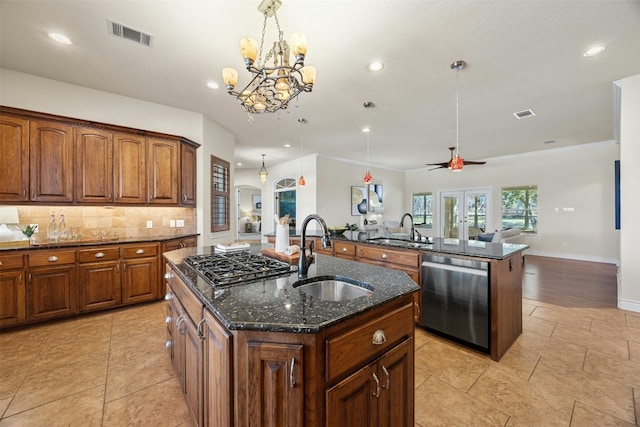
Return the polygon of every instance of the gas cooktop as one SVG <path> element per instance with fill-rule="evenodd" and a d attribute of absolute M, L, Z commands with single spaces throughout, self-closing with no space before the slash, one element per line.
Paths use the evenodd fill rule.
<path fill-rule="evenodd" d="M 184 259 L 184 263 L 193 269 L 213 286 L 226 286 L 254 281 L 266 278 L 288 274 L 296 270 L 296 267 L 283 262 L 266 257 L 261 255 L 253 254 L 247 251 L 239 251 L 241 252 L 205 254 L 189 256 Z"/>

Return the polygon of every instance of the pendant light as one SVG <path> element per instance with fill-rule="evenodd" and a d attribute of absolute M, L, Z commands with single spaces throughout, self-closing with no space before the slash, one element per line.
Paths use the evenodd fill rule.
<path fill-rule="evenodd" d="M 367 160 L 367 169 L 363 179 L 364 184 L 370 184 L 372 181 L 372 176 L 369 169 L 370 167 L 370 152 L 369 154 L 370 149 L 369 145 L 370 141 L 370 136 L 369 113 L 367 112 L 367 126 L 361 130 L 366 134 L 366 146 L 367 154 L 366 152 Z M 367 100 L 363 105 L 367 111 L 371 108 L 374 106 L 373 102 Z"/>
<path fill-rule="evenodd" d="M 262 156 L 262 166 L 258 173 L 259 174 L 261 183 L 266 183 L 268 172 L 265 166 L 264 160 L 265 154 L 261 154 Z"/>
<path fill-rule="evenodd" d="M 298 186 L 301 187 L 305 187 L 306 183 L 305 179 L 303 175 L 303 148 L 304 140 L 303 129 L 303 125 L 307 123 L 306 119 L 302 118 L 298 119 L 298 121 L 300 124 L 300 129 L 301 141 L 300 145 L 301 149 L 300 158 L 300 168 L 301 172 L 300 176 L 298 180 Z"/>
<path fill-rule="evenodd" d="M 465 61 L 460 60 L 452 63 L 451 65 L 451 69 L 456 71 L 456 154 L 451 161 L 450 169 L 455 172 L 461 171 L 464 165 L 464 161 L 459 155 L 459 100 L 458 79 L 459 71 L 464 68 L 466 64 Z"/>

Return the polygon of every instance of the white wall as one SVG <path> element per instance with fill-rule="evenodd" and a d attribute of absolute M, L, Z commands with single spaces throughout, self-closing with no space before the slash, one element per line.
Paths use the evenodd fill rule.
<path fill-rule="evenodd" d="M 197 230 L 200 234 L 199 245 L 208 245 L 215 241 L 228 240 L 229 236 L 235 235 L 235 222 L 232 220 L 232 231 L 210 237 L 210 224 L 208 220 L 210 212 L 210 186 L 208 176 L 210 169 L 210 155 L 214 154 L 230 162 L 233 172 L 233 156 L 234 136 L 217 124 L 200 114 L 70 84 L 0 68 L 0 105 L 88 120 L 182 136 L 202 145 L 197 152 L 198 171 L 197 186 L 197 211 L 198 219 Z"/>
<path fill-rule="evenodd" d="M 621 204 L 620 265 L 618 280 L 619 284 L 618 297 L 618 307 L 621 308 L 640 312 L 640 256 L 638 252 L 638 244 L 640 240 L 640 166 L 640 103 L 640 74 L 621 81 L 622 94 L 621 102 L 620 145 Z"/>
<path fill-rule="evenodd" d="M 614 162 L 618 157 L 618 147 L 613 141 L 562 148 L 491 159 L 484 166 L 469 166 L 459 173 L 453 173 L 445 169 L 429 171 L 423 169 L 411 171 L 406 174 L 406 209 L 410 209 L 411 193 L 431 191 L 434 195 L 434 213 L 439 210 L 438 191 L 480 187 L 492 187 L 492 220 L 494 229 L 501 227 L 501 187 L 531 185 L 538 185 L 538 234 L 527 238 L 526 243 L 532 248 L 528 253 L 549 256 L 613 263 L 617 263 L 618 247 L 618 237 L 614 222 Z M 438 235 L 438 225 L 435 219 L 432 235 Z M 573 212 L 565 212 L 562 208 L 573 208 Z"/>

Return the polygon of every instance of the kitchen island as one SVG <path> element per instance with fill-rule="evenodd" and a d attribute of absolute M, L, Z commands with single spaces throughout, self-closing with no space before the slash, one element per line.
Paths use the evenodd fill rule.
<path fill-rule="evenodd" d="M 307 281 L 319 278 L 356 279 L 366 290 L 361 296 L 350 299 L 323 297 L 298 287 L 298 276 L 293 265 L 289 271 L 227 286 L 211 286 L 211 280 L 187 264 L 189 257 L 220 255 L 212 247 L 184 248 L 166 253 L 167 319 L 167 346 L 181 381 L 188 405 L 198 425 L 271 425 L 292 426 L 413 425 L 414 349 L 413 294 L 420 289 L 405 273 L 319 254 L 308 272 Z M 257 255 L 264 246 L 252 243 L 249 254 Z"/>

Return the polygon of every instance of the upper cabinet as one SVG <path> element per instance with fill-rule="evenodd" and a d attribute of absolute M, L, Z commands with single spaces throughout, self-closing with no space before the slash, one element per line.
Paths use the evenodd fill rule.
<path fill-rule="evenodd" d="M 0 157 L 0 202 L 23 202 L 29 200 L 29 134 L 28 121 L 24 119 L 3 115 L 0 115 L 0 151 L 2 154 Z"/>
<path fill-rule="evenodd" d="M 73 180 L 74 174 L 73 155 L 74 151 L 73 142 L 73 127 L 56 122 L 42 121 L 30 121 L 29 133 L 30 167 L 30 200 L 40 202 L 74 202 Z"/>
<path fill-rule="evenodd" d="M 196 206 L 196 151 L 199 145 L 185 138 L 169 135 L 80 120 L 0 106 L 0 204 L 46 203 L 67 204 L 110 204 L 176 206 Z"/>

